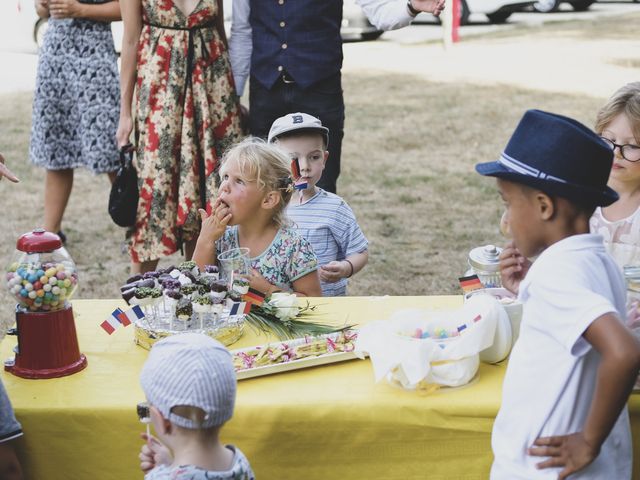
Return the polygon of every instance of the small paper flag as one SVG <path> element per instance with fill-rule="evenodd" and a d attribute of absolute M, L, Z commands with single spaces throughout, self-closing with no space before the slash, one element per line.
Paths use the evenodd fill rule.
<path fill-rule="evenodd" d="M 243 300 L 249 303 L 256 304 L 254 305 L 260 306 L 263 304 L 266 296 L 264 293 L 250 287 L 248 293 L 243 296 Z"/>
<path fill-rule="evenodd" d="M 114 310 L 108 318 L 99 325 L 110 335 L 118 328 L 121 326 L 121 322 L 117 316 L 122 313 L 122 310 L 118 308 L 118 309 Z"/>
<path fill-rule="evenodd" d="M 243 302 L 235 302 L 231 304 L 229 314 L 230 316 L 242 314 L 248 314 L 250 311 L 251 307 L 251 303 Z"/>
<path fill-rule="evenodd" d="M 131 324 L 133 321 L 144 318 L 144 314 L 140 306 L 137 305 L 132 308 L 128 310 L 123 312 L 121 311 L 117 316 L 117 318 L 125 327 Z"/>
<path fill-rule="evenodd" d="M 294 189 L 297 190 L 304 190 L 308 188 L 308 184 L 305 180 L 304 182 L 296 183 L 294 185 Z"/>
<path fill-rule="evenodd" d="M 300 178 L 301 176 L 300 170 L 299 161 L 297 157 L 293 157 L 291 161 L 291 170 L 294 180 Z"/>
<path fill-rule="evenodd" d="M 482 289 L 484 287 L 476 274 L 468 276 L 462 277 L 459 278 L 459 282 L 462 289 L 464 293 L 467 293 L 478 289 Z"/>

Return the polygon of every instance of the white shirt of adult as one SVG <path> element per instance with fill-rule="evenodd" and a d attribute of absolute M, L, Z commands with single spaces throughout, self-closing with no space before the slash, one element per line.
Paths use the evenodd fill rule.
<path fill-rule="evenodd" d="M 249 21 L 250 11 L 250 0 L 233 0 L 232 21 L 229 42 L 229 55 L 237 93 L 242 96 L 246 82 L 250 72 L 252 49 L 252 29 Z M 410 24 L 415 17 L 409 14 L 406 0 L 356 0 L 357 4 L 361 7 L 371 23 L 380 30 L 391 30 L 401 28 Z"/>
<path fill-rule="evenodd" d="M 524 304 L 520 335 L 512 351 L 504 380 L 502 404 L 493 428 L 492 443 L 495 458 L 491 473 L 491 480 L 518 480 L 557 479 L 560 468 L 537 470 L 535 464 L 544 461 L 544 457 L 528 456 L 527 450 L 538 437 L 570 434 L 582 430 L 592 401 L 600 355 L 582 335 L 594 320 L 607 313 L 615 313 L 623 322 L 625 318 L 625 284 L 620 269 L 605 249 L 601 235 L 585 234 L 567 238 L 550 246 L 536 260 L 519 287 L 519 298 Z M 605 479 L 627 480 L 631 478 L 632 458 L 629 418 L 625 407 L 595 461 L 583 470 L 570 476 L 572 480 Z"/>

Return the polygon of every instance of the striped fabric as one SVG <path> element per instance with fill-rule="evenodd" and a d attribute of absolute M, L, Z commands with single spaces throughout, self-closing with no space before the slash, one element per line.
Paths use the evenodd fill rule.
<path fill-rule="evenodd" d="M 317 193 L 308 201 L 300 205 L 290 204 L 287 209 L 287 214 L 300 234 L 311 244 L 318 258 L 318 264 L 321 266 L 335 260 L 343 260 L 349 256 L 367 250 L 368 242 L 358 224 L 353 212 L 347 203 L 339 196 L 317 187 Z M 334 283 L 321 282 L 323 296 L 339 296 L 346 295 L 347 279 L 343 279 Z"/>
<path fill-rule="evenodd" d="M 179 426 L 192 429 L 208 428 L 222 425 L 232 417 L 235 402 L 236 388 L 236 377 L 230 353 L 222 344 L 203 334 L 185 333 L 170 336 L 155 343 L 141 372 L 140 382 L 149 404 L 158 408 L 164 417 Z M 177 405 L 197 407 L 203 410 L 207 416 L 202 424 L 197 424 L 191 420 L 172 413 L 171 409 Z"/>

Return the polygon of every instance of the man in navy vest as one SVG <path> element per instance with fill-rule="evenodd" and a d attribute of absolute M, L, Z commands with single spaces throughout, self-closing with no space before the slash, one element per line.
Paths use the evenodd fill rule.
<path fill-rule="evenodd" d="M 304 112 L 318 117 L 329 130 L 329 156 L 325 170 L 318 186 L 330 192 L 336 193 L 336 182 L 340 172 L 340 159 L 344 125 L 344 103 L 341 83 L 342 43 L 340 35 L 343 0 L 233 0 L 233 17 L 229 44 L 232 67 L 238 94 L 242 95 L 247 78 L 250 72 L 250 130 L 252 135 L 265 138 L 274 120 L 291 112 Z M 381 30 L 397 29 L 409 25 L 419 12 L 429 12 L 438 16 L 444 7 L 444 0 L 356 0 L 372 23 Z"/>

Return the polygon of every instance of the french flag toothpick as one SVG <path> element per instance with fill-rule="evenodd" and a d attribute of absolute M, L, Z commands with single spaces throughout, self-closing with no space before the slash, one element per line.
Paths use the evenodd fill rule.
<path fill-rule="evenodd" d="M 229 301 L 227 304 L 230 310 L 229 314 L 230 316 L 244 314 L 249 314 L 251 307 L 251 303 L 245 302 L 235 302 Z"/>
<path fill-rule="evenodd" d="M 122 326 L 125 327 L 129 325 L 134 321 L 144 318 L 144 313 L 140 307 L 137 305 L 126 311 L 119 308 L 113 311 L 109 317 L 99 325 L 110 335 L 117 329 Z"/>
<path fill-rule="evenodd" d="M 293 157 L 291 161 L 291 170 L 294 180 L 299 178 L 301 177 L 299 161 L 297 157 Z"/>
<path fill-rule="evenodd" d="M 125 327 L 129 325 L 133 322 L 140 319 L 144 318 L 145 315 L 140 306 L 136 305 L 130 309 L 126 311 L 122 311 L 116 316 L 121 323 Z"/>
<path fill-rule="evenodd" d="M 118 308 L 112 312 L 109 317 L 100 324 L 101 329 L 102 328 L 110 335 L 118 328 L 122 325 L 118 317 L 118 315 L 123 311 L 119 308 Z"/>

